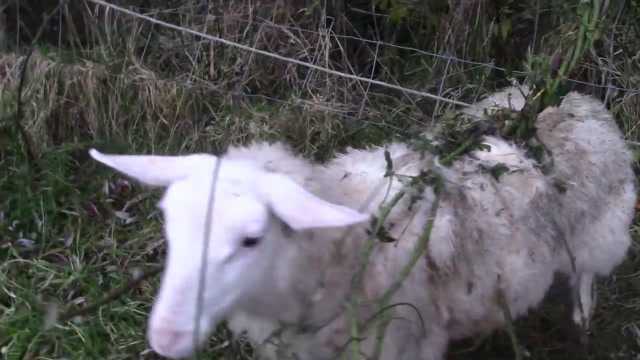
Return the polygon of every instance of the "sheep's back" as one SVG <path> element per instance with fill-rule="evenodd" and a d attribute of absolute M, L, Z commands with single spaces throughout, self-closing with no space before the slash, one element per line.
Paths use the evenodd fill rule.
<path fill-rule="evenodd" d="M 562 228 L 554 218 L 553 199 L 550 187 L 539 173 L 531 170 L 506 174 L 497 181 L 491 175 L 476 173 L 467 176 L 461 185 L 445 187 L 438 216 L 427 253 L 427 267 L 432 285 L 430 290 L 438 293 L 439 304 L 447 318 L 447 324 L 452 338 L 461 338 L 479 332 L 489 332 L 504 324 L 502 309 L 497 300 L 498 294 L 503 294 L 513 316 L 518 317 L 540 302 L 552 282 L 554 270 L 554 254 L 561 250 Z"/>
<path fill-rule="evenodd" d="M 558 185 L 558 196 L 562 202 L 562 214 L 567 220 L 567 235 L 570 247 L 575 254 L 578 271 L 589 271 L 607 275 L 613 267 L 621 262 L 630 244 L 629 227 L 632 221 L 636 199 L 636 181 L 632 169 L 632 156 L 614 119 L 602 103 L 592 97 L 570 92 L 559 107 L 548 108 L 540 114 L 537 121 L 538 137 L 551 153 L 553 162 L 549 176 Z M 564 259 L 566 271 L 571 266 L 567 255 Z"/>

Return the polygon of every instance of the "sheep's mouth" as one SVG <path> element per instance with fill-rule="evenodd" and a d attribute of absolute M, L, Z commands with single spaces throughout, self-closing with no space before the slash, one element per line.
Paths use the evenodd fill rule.
<path fill-rule="evenodd" d="M 148 337 L 150 344 L 154 351 L 163 356 L 170 358 L 184 358 L 192 355 L 195 349 L 194 346 L 194 331 L 188 331 L 174 330 L 170 328 L 157 328 L 155 329 L 150 329 Z"/>

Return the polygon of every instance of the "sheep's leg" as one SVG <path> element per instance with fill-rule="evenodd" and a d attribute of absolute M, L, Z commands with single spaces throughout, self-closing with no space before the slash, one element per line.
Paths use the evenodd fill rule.
<path fill-rule="evenodd" d="M 432 328 L 426 339 L 423 340 L 421 346 L 421 355 L 420 359 L 429 360 L 444 360 L 447 351 L 449 340 L 448 334 L 444 329 Z"/>
<path fill-rule="evenodd" d="M 583 331 L 588 332 L 590 329 L 590 321 L 595 307 L 596 297 L 595 292 L 593 288 L 594 284 L 594 274 L 590 273 L 582 273 L 577 276 L 577 282 L 573 283 L 574 291 L 573 320 Z"/>

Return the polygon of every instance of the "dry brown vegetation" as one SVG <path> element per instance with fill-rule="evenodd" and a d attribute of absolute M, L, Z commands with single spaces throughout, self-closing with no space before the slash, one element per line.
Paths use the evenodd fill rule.
<path fill-rule="evenodd" d="M 396 138 L 413 140 L 418 133 L 446 118 L 452 104 L 334 75 L 213 42 L 123 14 L 88 1 L 60 2 L 8 0 L 0 4 L 0 161 L 0 353 L 7 359 L 28 358 L 153 358 L 146 345 L 144 335 L 146 315 L 158 281 L 151 279 L 100 309 L 48 328 L 57 308 L 76 307 L 97 301 L 103 293 L 128 281 L 137 272 L 162 263 L 164 245 L 154 204 L 157 194 L 102 170 L 86 158 L 89 145 L 112 151 L 179 153 L 199 151 L 222 152 L 228 145 L 263 139 L 287 141 L 303 155 L 322 161 L 344 147 L 377 144 Z M 532 82 L 547 93 L 549 102 L 573 89 L 595 95 L 607 103 L 634 149 L 640 141 L 640 4 L 637 0 L 604 1 L 498 0 L 364 0 L 338 1 L 284 0 L 276 1 L 138 0 L 110 2 L 170 23 L 311 64 L 469 103 L 515 80 Z M 520 344 L 533 359 L 635 359 L 640 353 L 639 252 L 637 241 L 615 275 L 599 282 L 599 302 L 588 346 L 581 346 L 564 327 L 569 319 L 560 295 L 551 296 L 545 307 L 515 324 Z M 470 344 L 460 343 L 452 350 L 451 359 L 513 359 L 509 336 L 499 332 L 469 351 Z M 232 341 L 223 327 L 212 337 L 207 354 L 223 358 L 249 359 L 251 351 L 242 341 Z M 22 69 L 28 49 L 33 49 L 20 95 L 23 114 L 19 119 L 32 143 L 35 163 L 26 162 L 26 145 L 14 123 Z M 598 15 L 590 17 L 593 4 L 598 4 Z"/>

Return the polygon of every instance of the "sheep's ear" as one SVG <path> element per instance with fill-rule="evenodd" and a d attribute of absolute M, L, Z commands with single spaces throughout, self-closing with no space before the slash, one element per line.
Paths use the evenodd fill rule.
<path fill-rule="evenodd" d="M 167 186 L 176 181 L 186 177 L 196 169 L 201 167 L 215 160 L 215 156 L 204 154 L 197 154 L 181 156 L 136 155 L 126 155 L 104 154 L 92 148 L 88 151 L 92 158 L 147 185 L 158 186 Z"/>
<path fill-rule="evenodd" d="M 312 194 L 286 176 L 275 174 L 268 174 L 258 185 L 264 197 L 265 196 L 270 207 L 278 217 L 295 230 L 301 230 L 313 228 L 332 227 L 341 227 L 363 222 L 369 220 L 369 215 L 359 212 L 347 207 L 328 202 Z"/>

